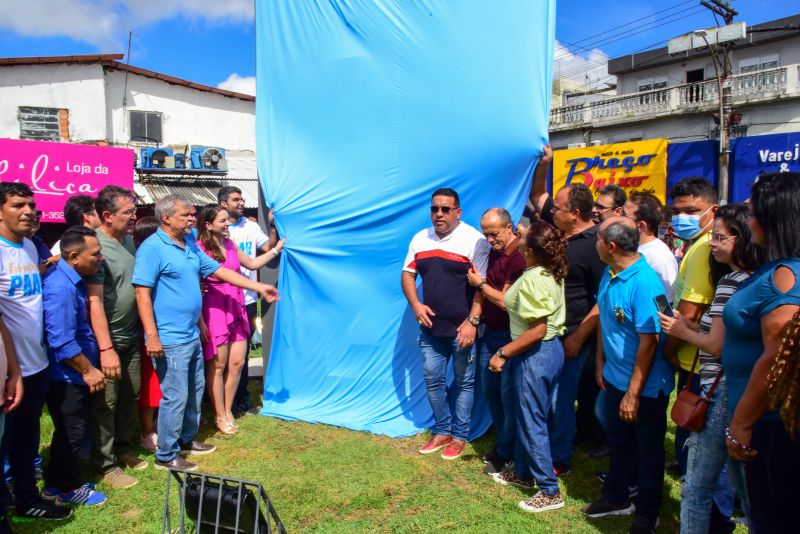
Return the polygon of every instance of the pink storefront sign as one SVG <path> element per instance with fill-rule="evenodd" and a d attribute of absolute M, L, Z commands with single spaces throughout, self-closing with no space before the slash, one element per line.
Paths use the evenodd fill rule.
<path fill-rule="evenodd" d="M 79 194 L 94 196 L 106 185 L 117 185 L 129 189 L 133 188 L 134 162 L 134 149 L 52 142 L 0 139 L 0 181 L 25 183 L 32 188 L 37 206 L 43 213 L 42 222 L 64 222 L 63 213 L 65 203 L 69 197 Z"/>

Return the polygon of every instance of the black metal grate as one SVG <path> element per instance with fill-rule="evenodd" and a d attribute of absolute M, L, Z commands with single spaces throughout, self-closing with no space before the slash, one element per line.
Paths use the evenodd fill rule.
<path fill-rule="evenodd" d="M 162 534 L 194 532 L 201 534 L 237 533 L 268 534 L 275 532 L 279 534 L 286 534 L 286 530 L 262 485 L 256 482 L 176 469 L 168 469 L 164 511 L 162 522 Z M 177 486 L 179 515 L 177 519 L 173 518 L 174 511 L 170 506 L 173 478 Z M 193 523 L 194 527 L 188 530 L 187 522 Z M 173 526 L 174 519 L 178 524 Z"/>

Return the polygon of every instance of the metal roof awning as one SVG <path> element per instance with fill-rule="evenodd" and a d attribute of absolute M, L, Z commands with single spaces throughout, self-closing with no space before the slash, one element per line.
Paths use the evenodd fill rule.
<path fill-rule="evenodd" d="M 222 186 L 235 186 L 242 190 L 242 194 L 246 207 L 254 208 L 258 207 L 259 191 L 256 160 L 254 156 L 244 157 L 235 157 L 227 157 L 228 169 L 227 173 L 223 174 L 171 173 L 160 170 L 156 172 L 149 172 L 143 171 L 137 172 L 134 182 L 134 191 L 139 197 L 138 205 L 152 205 L 158 200 L 170 194 L 178 194 L 184 196 L 197 206 L 213 203 L 217 203 L 217 193 Z"/>

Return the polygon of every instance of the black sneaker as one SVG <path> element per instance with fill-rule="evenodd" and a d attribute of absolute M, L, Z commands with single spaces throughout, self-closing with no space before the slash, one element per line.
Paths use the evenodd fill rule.
<path fill-rule="evenodd" d="M 502 457 L 493 449 L 490 453 L 486 455 L 482 458 L 485 465 L 482 472 L 488 475 L 499 472 L 508 466 L 509 461 Z"/>
<path fill-rule="evenodd" d="M 609 455 L 610 449 L 609 445 L 603 445 L 589 452 L 588 456 L 593 459 L 597 459 L 605 457 Z"/>
<path fill-rule="evenodd" d="M 639 494 L 638 486 L 632 485 L 628 487 L 629 498 L 632 499 Z M 598 471 L 596 474 L 596 478 L 604 485 L 608 476 L 608 472 Z"/>
<path fill-rule="evenodd" d="M 585 506 L 582 510 L 584 514 L 591 518 L 596 518 L 614 515 L 631 515 L 635 512 L 635 507 L 629 500 L 622 503 L 616 504 L 610 503 L 604 499 L 593 502 Z"/>
<path fill-rule="evenodd" d="M 659 523 L 658 518 L 654 520 L 649 519 L 642 516 L 636 516 L 636 518 L 629 529 L 628 534 L 653 534 Z"/>
<path fill-rule="evenodd" d="M 31 503 L 26 505 L 17 505 L 15 509 L 15 518 L 30 519 L 55 520 L 62 520 L 70 517 L 73 512 L 70 508 L 49 503 L 41 499 L 38 499 Z"/>

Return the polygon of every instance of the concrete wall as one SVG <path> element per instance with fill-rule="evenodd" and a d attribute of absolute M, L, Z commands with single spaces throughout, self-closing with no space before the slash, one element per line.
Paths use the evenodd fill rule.
<path fill-rule="evenodd" d="M 700 140 L 708 138 L 709 130 L 715 127 L 710 113 L 688 114 L 659 118 L 646 121 L 632 122 L 598 128 L 579 129 L 563 132 L 551 133 L 550 142 L 554 148 L 565 148 L 568 144 L 599 141 L 603 144 L 609 144 L 639 138 L 645 139 L 664 138 L 677 142 Z M 743 114 L 742 124 L 748 124 L 747 136 L 800 131 L 800 100 L 792 100 L 754 106 L 736 106 L 736 110 Z"/>
<path fill-rule="evenodd" d="M 618 94 L 628 94 L 638 92 L 638 81 L 655 77 L 667 77 L 668 86 L 680 85 L 686 83 L 686 72 L 703 68 L 705 72 L 705 79 L 715 79 L 714 69 L 711 56 L 701 58 L 695 58 L 683 62 L 660 66 L 655 68 L 638 70 L 634 72 L 617 76 Z M 786 39 L 757 46 L 732 50 L 732 69 L 734 74 L 739 74 L 739 61 L 746 59 L 773 54 L 779 54 L 779 66 L 800 63 L 800 37 L 790 39 Z"/>
<path fill-rule="evenodd" d="M 125 88 L 125 72 L 109 69 L 106 78 L 106 112 L 109 117 L 113 143 L 124 144 L 130 142 L 129 115 L 130 110 L 162 112 L 162 123 L 163 145 L 182 145 L 186 144 L 221 147 L 232 150 L 255 150 L 255 102 L 242 100 L 208 92 L 199 91 L 188 87 L 170 84 L 163 81 L 131 73 L 127 76 L 127 92 Z M 127 93 L 127 108 L 122 105 L 123 91 Z"/>
<path fill-rule="evenodd" d="M 97 104 L 105 101 L 103 74 L 102 68 L 98 65 L 86 64 L 50 64 L 40 65 L 0 66 L 0 137 L 18 139 L 20 134 L 18 111 L 19 106 L 30 106 L 50 108 L 66 108 L 69 112 L 69 140 L 76 143 L 107 139 L 105 107 Z"/>

